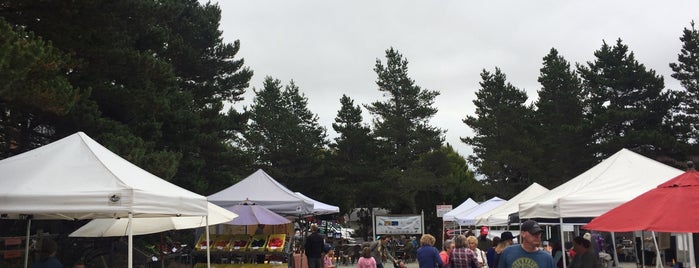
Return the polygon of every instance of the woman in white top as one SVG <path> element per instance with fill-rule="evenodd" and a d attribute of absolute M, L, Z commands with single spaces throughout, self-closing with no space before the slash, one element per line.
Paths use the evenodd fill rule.
<path fill-rule="evenodd" d="M 478 265 L 479 268 L 488 268 L 487 258 L 486 257 L 486 253 L 477 247 L 478 243 L 478 238 L 475 236 L 471 236 L 467 237 L 467 242 L 468 248 L 472 250 L 476 256 Z"/>

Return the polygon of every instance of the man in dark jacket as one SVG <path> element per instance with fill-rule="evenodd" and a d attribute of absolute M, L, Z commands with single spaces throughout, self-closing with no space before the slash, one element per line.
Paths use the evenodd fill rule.
<path fill-rule="evenodd" d="M 318 226 L 315 224 L 311 224 L 311 234 L 306 238 L 305 247 L 305 253 L 307 257 L 308 261 L 308 268 L 323 268 L 321 255 L 324 248 L 325 243 L 323 239 L 318 232 Z"/>

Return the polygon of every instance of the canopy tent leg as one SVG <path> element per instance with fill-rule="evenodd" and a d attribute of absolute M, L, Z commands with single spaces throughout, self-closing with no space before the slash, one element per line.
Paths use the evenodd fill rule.
<path fill-rule="evenodd" d="M 30 235 L 31 217 L 28 217 L 27 220 L 27 228 L 25 246 L 25 250 L 24 267 L 26 268 L 28 267 L 29 255 L 29 249 Z"/>
<path fill-rule="evenodd" d="M 661 258 L 660 252 L 655 234 L 655 231 L 653 231 L 651 232 L 655 248 L 656 254 L 656 267 L 658 268 L 662 267 L 662 264 L 663 262 Z"/>
<path fill-rule="evenodd" d="M 689 263 L 689 267 L 694 268 L 696 268 L 696 263 L 694 249 L 694 237 L 692 233 L 688 233 L 688 242 Z"/>
<path fill-rule="evenodd" d="M 207 267 L 210 268 L 211 268 L 210 250 L 211 246 L 210 236 L 209 229 L 208 214 L 207 212 L 206 221 L 206 231 L 207 255 Z"/>
<path fill-rule="evenodd" d="M 133 217 L 132 213 L 128 213 L 128 219 L 129 221 L 127 226 L 128 234 L 128 259 L 127 257 L 128 264 L 128 268 L 132 268 L 133 266 L 133 234 L 132 221 Z"/>
<path fill-rule="evenodd" d="M 613 249 L 613 253 L 614 265 L 615 267 L 619 267 L 619 263 L 617 249 L 616 243 L 615 232 L 611 232 L 612 241 Z"/>
<path fill-rule="evenodd" d="M 563 220 L 562 217 L 559 217 L 560 230 L 561 240 L 561 244 L 563 252 L 562 256 L 563 264 L 563 268 L 566 268 L 567 266 L 566 254 L 564 232 L 563 224 Z"/>

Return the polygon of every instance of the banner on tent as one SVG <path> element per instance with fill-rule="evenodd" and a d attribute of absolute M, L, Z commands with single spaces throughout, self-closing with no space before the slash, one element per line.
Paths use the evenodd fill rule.
<path fill-rule="evenodd" d="M 376 234 L 422 234 L 423 232 L 422 221 L 422 217 L 419 215 L 406 215 L 402 216 L 376 216 Z"/>

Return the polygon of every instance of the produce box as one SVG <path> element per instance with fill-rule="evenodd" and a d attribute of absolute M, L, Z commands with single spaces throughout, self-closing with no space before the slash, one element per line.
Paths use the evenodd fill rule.
<path fill-rule="evenodd" d="M 238 252 L 242 251 L 246 251 L 250 242 L 251 238 L 249 235 L 241 234 L 237 235 L 233 235 L 230 241 L 231 241 L 229 245 L 230 250 Z"/>
<path fill-rule="evenodd" d="M 286 234 L 271 234 L 269 237 L 267 244 L 267 250 L 270 252 L 279 252 L 283 251 L 285 243 L 286 238 Z"/>
<path fill-rule="evenodd" d="M 249 245 L 248 246 L 249 251 L 254 251 L 258 252 L 260 251 L 264 251 L 266 246 L 267 242 L 268 235 L 254 235 L 250 241 Z"/>
<path fill-rule="evenodd" d="M 231 241 L 231 235 L 217 235 L 215 241 L 213 245 L 212 250 L 217 250 L 221 251 L 223 250 L 228 251 L 230 250 L 229 245 Z"/>
<path fill-rule="evenodd" d="M 213 245 L 216 240 L 216 235 L 212 234 L 209 235 L 209 239 L 210 239 L 207 243 L 206 239 L 206 235 L 205 233 L 201 235 L 195 247 L 196 250 L 206 250 L 209 245 Z M 214 249 L 216 248 L 211 248 Z"/>

